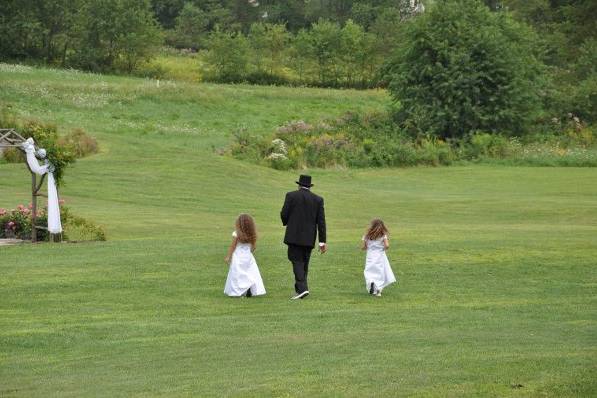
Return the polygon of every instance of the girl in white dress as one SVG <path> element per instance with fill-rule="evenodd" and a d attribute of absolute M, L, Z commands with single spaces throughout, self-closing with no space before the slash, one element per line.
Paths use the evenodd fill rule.
<path fill-rule="evenodd" d="M 241 214 L 237 219 L 235 225 L 235 230 L 232 235 L 233 239 L 225 260 L 230 266 L 225 286 L 224 293 L 229 296 L 237 297 L 244 296 L 249 297 L 266 294 L 263 282 L 256 262 L 252 253 L 255 249 L 257 235 L 254 221 L 250 215 L 246 214 Z"/>
<path fill-rule="evenodd" d="M 387 286 L 397 281 L 396 280 L 386 255 L 386 251 L 389 247 L 388 230 L 381 219 L 373 219 L 365 235 L 362 239 L 363 243 L 362 249 L 367 251 L 364 273 L 367 291 L 371 294 L 380 297 L 383 289 Z"/>

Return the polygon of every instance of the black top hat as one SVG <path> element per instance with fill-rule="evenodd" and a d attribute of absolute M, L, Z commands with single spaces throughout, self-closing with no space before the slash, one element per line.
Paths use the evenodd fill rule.
<path fill-rule="evenodd" d="M 295 182 L 301 186 L 307 187 L 311 187 L 314 185 L 312 184 L 311 183 L 311 176 L 307 175 L 300 175 L 299 179 L 300 180 Z"/>

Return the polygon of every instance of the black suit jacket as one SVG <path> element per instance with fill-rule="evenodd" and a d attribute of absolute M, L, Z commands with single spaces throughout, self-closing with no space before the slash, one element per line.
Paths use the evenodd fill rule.
<path fill-rule="evenodd" d="M 319 242 L 326 243 L 326 230 L 324 206 L 324 200 L 319 196 L 306 189 L 301 189 L 287 193 L 283 207 L 281 211 L 281 218 L 283 225 L 287 227 L 283 243 L 310 247 L 314 247 L 317 231 L 319 234 Z"/>

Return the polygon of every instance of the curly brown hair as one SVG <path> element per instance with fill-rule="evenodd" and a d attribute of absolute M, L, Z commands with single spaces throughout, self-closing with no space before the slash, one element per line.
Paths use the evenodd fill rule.
<path fill-rule="evenodd" d="M 389 232 L 382 220 L 378 218 L 372 220 L 368 229 L 366 233 L 366 239 L 375 240 L 379 239 L 385 235 L 389 233 Z"/>
<path fill-rule="evenodd" d="M 253 218 L 249 215 L 244 213 L 239 215 L 236 221 L 235 225 L 237 233 L 237 238 L 239 242 L 244 243 L 250 243 L 253 249 L 256 247 L 256 242 L 257 238 L 256 227 Z"/>

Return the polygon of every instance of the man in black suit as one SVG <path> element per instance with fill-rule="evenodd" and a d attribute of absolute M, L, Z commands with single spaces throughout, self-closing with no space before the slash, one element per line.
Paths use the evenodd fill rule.
<path fill-rule="evenodd" d="M 301 175 L 296 183 L 299 185 L 299 190 L 287 192 L 281 214 L 281 220 L 286 229 L 284 242 L 288 247 L 288 259 L 292 262 L 295 279 L 295 287 L 296 295 L 291 299 L 304 299 L 309 293 L 307 280 L 309 260 L 314 246 L 317 233 L 319 234 L 319 249 L 322 254 L 327 251 L 325 218 L 323 198 L 311 192 L 311 177 L 307 175 Z"/>

